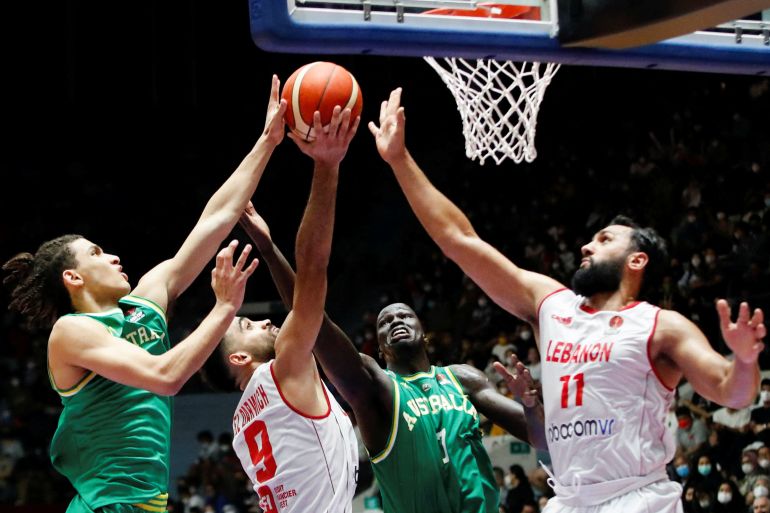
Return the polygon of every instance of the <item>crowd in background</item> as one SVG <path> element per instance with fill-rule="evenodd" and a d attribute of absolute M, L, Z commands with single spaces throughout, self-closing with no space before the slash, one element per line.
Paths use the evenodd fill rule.
<path fill-rule="evenodd" d="M 767 79 L 756 79 L 747 87 L 735 88 L 713 80 L 682 98 L 662 104 L 653 121 L 618 124 L 616 141 L 591 141 L 591 134 L 579 132 L 558 142 L 546 141 L 535 164 L 499 175 L 493 187 L 481 174 L 444 172 L 436 181 L 439 188 L 459 203 L 481 235 L 522 267 L 550 275 L 567 285 L 580 260 L 580 247 L 611 217 L 621 212 L 655 228 L 669 240 L 670 265 L 657 296 L 659 306 L 678 310 L 698 324 L 718 351 L 729 354 L 719 334 L 714 298 L 727 298 L 733 306 L 743 300 L 770 313 L 770 85 Z M 367 285 L 363 314 L 341 323 L 361 351 L 378 359 L 375 320 L 380 307 L 397 300 L 411 305 L 425 325 L 431 361 L 436 364 L 467 363 L 485 371 L 491 380 L 497 380 L 491 364 L 516 354 L 538 379 L 540 362 L 531 328 L 496 307 L 457 267 L 443 256 L 415 223 L 395 228 L 383 219 L 375 232 L 397 231 L 398 246 L 373 248 L 369 237 L 345 241 L 345 255 L 333 264 L 332 271 L 356 267 L 355 281 L 339 278 L 329 297 L 339 310 L 343 297 L 361 297 L 361 283 Z M 754 409 L 730 410 L 707 402 L 683 383 L 670 415 L 670 425 L 678 443 L 678 452 L 669 469 L 672 478 L 682 483 L 685 512 L 770 512 L 770 385 L 767 381 Z M 45 357 L 46 334 L 24 331 L 15 315 L 1 313 L 3 341 L 0 360 L 0 504 L 66 504 L 73 490 L 51 467 L 46 450 L 60 411 L 60 401 L 48 384 Z M 200 458 L 177 486 L 178 500 L 169 507 L 178 512 L 258 512 L 258 503 L 231 448 L 229 436 L 202 433 Z M 501 511 L 508 513 L 536 512 L 551 493 L 541 472 L 496 468 L 501 494 Z M 476 164 L 446 162 L 439 149 L 422 149 L 418 159 L 426 170 Z M 178 340 L 200 312 L 180 313 L 172 325 L 172 340 Z M 770 371 L 770 349 L 760 356 L 761 369 Z"/>

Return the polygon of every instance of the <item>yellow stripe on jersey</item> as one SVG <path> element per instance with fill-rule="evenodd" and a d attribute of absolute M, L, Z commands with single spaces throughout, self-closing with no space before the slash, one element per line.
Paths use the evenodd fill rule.
<path fill-rule="evenodd" d="M 162 308 L 151 300 L 138 296 L 128 295 L 121 299 L 129 301 L 151 309 L 161 316 L 164 322 L 167 324 L 166 314 Z"/>
<path fill-rule="evenodd" d="M 457 379 L 449 368 L 450 367 L 445 367 L 444 369 L 449 377 L 456 387 L 461 395 L 465 396 L 466 394 L 463 388 Z"/>
<path fill-rule="evenodd" d="M 94 372 L 88 372 L 74 385 L 67 389 L 62 389 L 58 388 L 54 380 L 53 375 L 48 365 L 48 376 L 53 389 L 62 397 L 69 397 L 74 395 L 84 388 L 96 375 Z"/>
<path fill-rule="evenodd" d="M 422 372 L 410 375 L 411 376 L 401 376 L 406 381 L 411 381 L 422 378 L 431 378 L 435 377 L 436 370 L 435 366 L 431 366 L 431 370 L 428 372 Z"/>
<path fill-rule="evenodd" d="M 132 505 L 146 511 L 158 513 L 163 513 L 167 510 L 168 493 L 162 493 L 144 503 L 137 503 Z"/>
<path fill-rule="evenodd" d="M 381 462 L 386 458 L 394 447 L 398 431 L 398 424 L 400 416 L 400 391 L 397 380 L 393 379 L 393 386 L 394 400 L 392 421 L 391 430 L 386 447 L 382 452 L 371 459 L 371 463 L 375 464 Z"/>

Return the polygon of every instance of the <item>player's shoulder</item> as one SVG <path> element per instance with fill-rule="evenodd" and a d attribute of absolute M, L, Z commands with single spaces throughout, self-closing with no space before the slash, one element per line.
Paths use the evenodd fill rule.
<path fill-rule="evenodd" d="M 471 393 L 478 390 L 483 387 L 489 385 L 489 380 L 485 373 L 477 368 L 467 364 L 454 364 L 444 367 L 448 370 L 455 376 L 460 384 L 466 392 Z"/>
<path fill-rule="evenodd" d="M 657 317 L 657 330 L 671 330 L 676 331 L 689 329 L 695 326 L 693 322 L 677 311 L 668 309 L 660 308 Z"/>
<path fill-rule="evenodd" d="M 104 337 L 111 336 L 108 328 L 98 321 L 90 317 L 83 315 L 66 315 L 58 319 L 54 324 L 50 333 L 48 343 L 49 350 L 59 347 L 67 348 L 74 351 L 84 343 L 92 344 L 97 343 Z"/>

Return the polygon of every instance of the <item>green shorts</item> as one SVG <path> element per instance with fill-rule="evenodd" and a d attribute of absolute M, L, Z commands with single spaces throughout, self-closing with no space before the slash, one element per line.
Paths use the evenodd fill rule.
<path fill-rule="evenodd" d="M 80 495 L 76 495 L 72 500 L 67 508 L 66 513 L 148 513 L 148 509 L 142 508 L 136 505 L 121 503 L 112 504 L 93 509 L 87 505 Z M 152 513 L 156 512 L 154 507 Z M 161 510 L 165 512 L 165 507 Z"/>

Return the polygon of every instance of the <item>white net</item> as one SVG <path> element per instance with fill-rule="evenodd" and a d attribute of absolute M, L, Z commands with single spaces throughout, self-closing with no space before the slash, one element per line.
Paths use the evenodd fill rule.
<path fill-rule="evenodd" d="M 559 64 L 530 62 L 518 63 L 488 59 L 467 60 L 460 58 L 437 59 L 432 57 L 425 57 L 426 61 L 436 70 L 453 95 L 462 118 L 466 155 L 472 160 L 478 158 L 481 165 L 489 157 L 499 164 L 508 157 L 518 164 L 523 160 L 531 162 L 536 158 L 535 137 L 538 110 L 546 89 L 559 68 Z"/>

